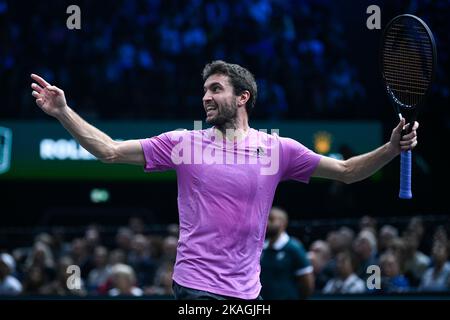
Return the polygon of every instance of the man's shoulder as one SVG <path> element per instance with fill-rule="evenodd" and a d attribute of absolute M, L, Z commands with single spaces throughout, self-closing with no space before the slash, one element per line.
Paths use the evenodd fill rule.
<path fill-rule="evenodd" d="M 286 243 L 286 248 L 290 248 L 292 250 L 305 252 L 305 249 L 303 244 L 300 240 L 296 238 L 291 236 L 287 244 Z"/>

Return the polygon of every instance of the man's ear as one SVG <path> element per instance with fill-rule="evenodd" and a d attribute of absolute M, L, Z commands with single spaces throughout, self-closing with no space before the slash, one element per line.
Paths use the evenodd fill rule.
<path fill-rule="evenodd" d="M 248 90 L 244 90 L 238 97 L 238 106 L 245 106 L 248 101 L 250 98 L 250 92 Z"/>

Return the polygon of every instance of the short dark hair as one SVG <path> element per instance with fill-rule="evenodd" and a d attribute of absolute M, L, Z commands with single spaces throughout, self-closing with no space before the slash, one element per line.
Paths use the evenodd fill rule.
<path fill-rule="evenodd" d="M 230 84 L 232 85 L 235 95 L 239 95 L 246 90 L 250 92 L 250 97 L 246 104 L 246 110 L 249 115 L 254 108 L 257 96 L 257 85 L 254 77 L 252 73 L 247 69 L 236 64 L 231 64 L 221 60 L 216 60 L 209 63 L 205 66 L 202 72 L 202 76 L 204 81 L 212 75 L 216 74 L 220 74 L 228 76 L 230 80 Z"/>

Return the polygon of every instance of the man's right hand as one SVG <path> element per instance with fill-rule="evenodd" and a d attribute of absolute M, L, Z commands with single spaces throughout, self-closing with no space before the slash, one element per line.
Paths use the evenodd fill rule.
<path fill-rule="evenodd" d="M 55 86 L 51 86 L 49 83 L 39 76 L 35 74 L 31 74 L 31 78 L 37 83 L 32 83 L 31 88 L 33 89 L 32 96 L 36 98 L 36 103 L 43 111 L 52 116 L 56 117 L 62 113 L 67 107 L 65 96 L 63 91 Z"/>

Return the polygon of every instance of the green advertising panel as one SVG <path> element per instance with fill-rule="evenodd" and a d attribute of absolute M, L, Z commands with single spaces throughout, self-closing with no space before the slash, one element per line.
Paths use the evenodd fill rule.
<path fill-rule="evenodd" d="M 69 179 L 84 180 L 150 180 L 175 179 L 174 171 L 153 173 L 149 174 L 144 172 L 142 167 L 138 166 L 118 164 L 105 164 L 99 161 L 78 144 L 60 124 L 56 121 L 39 122 L 35 121 L 0 121 L 0 180 L 36 179 L 43 180 Z M 346 145 L 352 149 L 356 154 L 369 151 L 379 146 L 382 142 L 382 128 L 378 122 L 273 122 L 251 121 L 253 128 L 271 133 L 276 131 L 278 135 L 292 138 L 319 153 L 331 156 L 339 157 L 338 151 L 341 146 Z M 136 122 L 116 121 L 114 122 L 93 122 L 92 124 L 116 140 L 138 139 L 154 136 L 164 132 L 179 129 L 194 130 L 194 122 L 172 122 L 160 121 Z M 207 128 L 207 124 L 197 123 L 197 127 Z"/>

